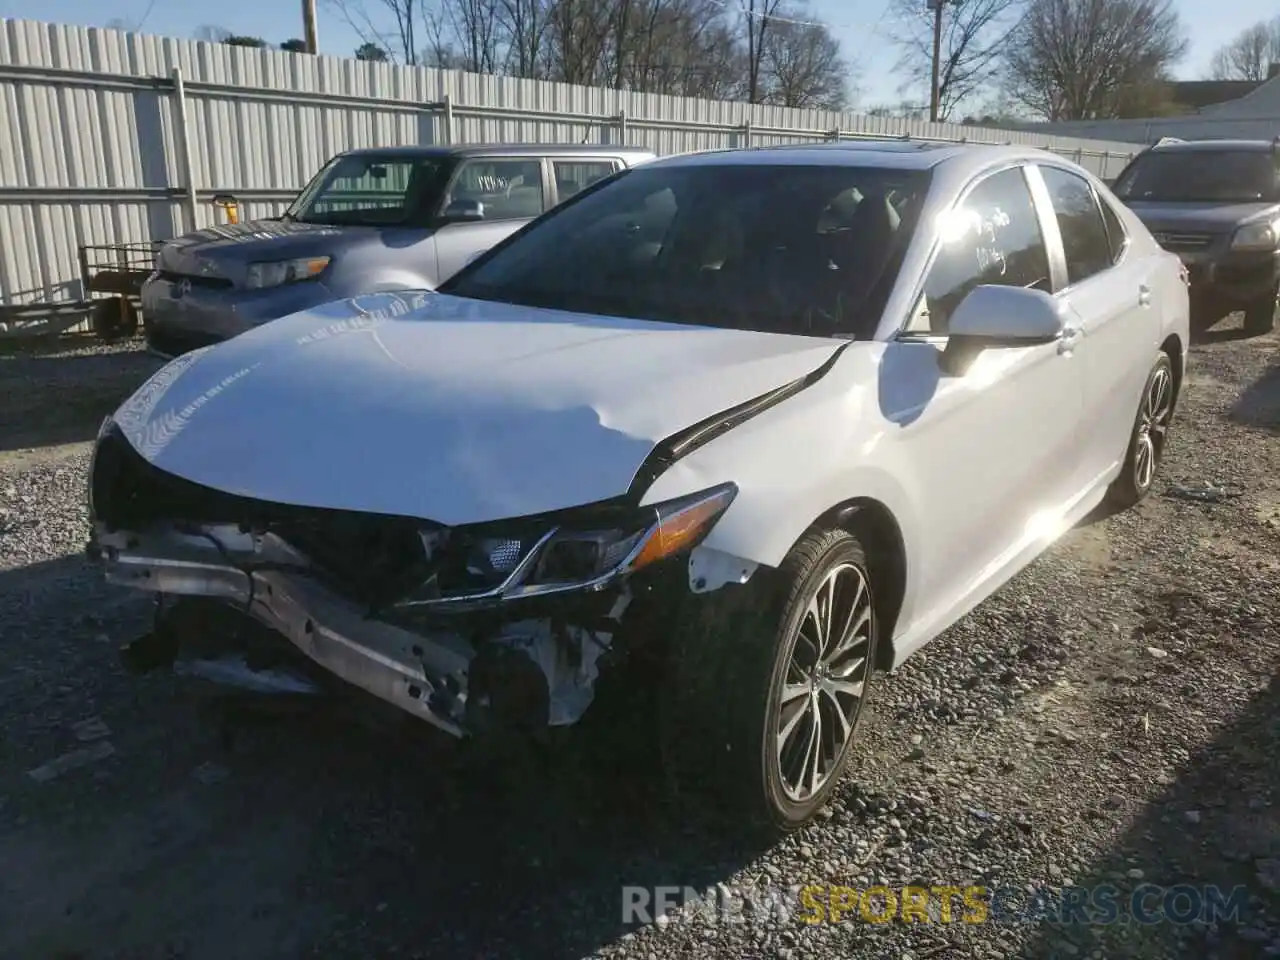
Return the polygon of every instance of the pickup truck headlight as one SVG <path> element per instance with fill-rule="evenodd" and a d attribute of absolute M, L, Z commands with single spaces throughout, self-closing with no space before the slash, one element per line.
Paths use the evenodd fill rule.
<path fill-rule="evenodd" d="M 258 262 L 249 265 L 246 280 L 246 286 L 251 289 L 262 289 L 314 278 L 323 272 L 330 263 L 330 257 L 312 257 L 280 261 Z"/>
<path fill-rule="evenodd" d="M 1231 245 L 1233 249 L 1242 250 L 1274 250 L 1280 247 L 1280 220 L 1248 224 L 1238 229 L 1233 237 Z"/>

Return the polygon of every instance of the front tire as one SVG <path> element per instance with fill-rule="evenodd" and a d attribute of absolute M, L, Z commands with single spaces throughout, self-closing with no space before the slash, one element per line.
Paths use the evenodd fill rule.
<path fill-rule="evenodd" d="M 1270 294 L 1249 305 L 1245 311 L 1243 327 L 1245 334 L 1252 336 L 1262 335 L 1272 331 L 1274 327 L 1277 293 L 1277 288 L 1273 287 Z"/>
<path fill-rule="evenodd" d="M 1145 384 L 1121 472 L 1108 490 L 1108 500 L 1115 509 L 1125 509 L 1133 506 L 1148 496 L 1154 484 L 1154 480 L 1165 451 L 1175 398 L 1172 363 L 1169 356 L 1161 351 L 1151 369 Z"/>
<path fill-rule="evenodd" d="M 848 761 L 872 682 L 879 631 L 874 594 L 861 539 L 842 529 L 814 531 L 803 537 L 776 571 L 761 571 L 745 586 L 732 585 L 702 597 L 691 597 L 675 628 L 669 674 L 659 706 L 661 747 L 665 769 L 680 801 L 694 801 L 691 808 L 718 813 L 717 822 L 753 833 L 785 834 L 805 825 L 831 796 Z"/>

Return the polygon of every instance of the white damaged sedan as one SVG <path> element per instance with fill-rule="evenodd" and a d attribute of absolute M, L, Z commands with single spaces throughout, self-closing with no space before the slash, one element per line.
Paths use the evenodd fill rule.
<path fill-rule="evenodd" d="M 836 785 L 876 672 L 891 669 L 975 606 L 1098 505 L 1130 506 L 1151 490 L 1185 371 L 1189 298 L 1182 268 L 1096 178 L 1061 158 L 1029 149 L 870 143 L 693 154 L 654 162 L 594 185 L 481 256 L 437 291 L 385 293 L 327 304 L 170 362 L 103 424 L 91 471 L 92 553 L 113 581 L 157 593 L 157 629 L 146 638 L 151 663 L 173 663 L 194 645 L 207 665 L 239 656 L 238 680 L 264 686 L 341 678 L 458 737 L 574 726 L 629 689 L 650 690 L 656 731 L 674 784 L 740 823 L 787 831 L 810 819 Z"/>

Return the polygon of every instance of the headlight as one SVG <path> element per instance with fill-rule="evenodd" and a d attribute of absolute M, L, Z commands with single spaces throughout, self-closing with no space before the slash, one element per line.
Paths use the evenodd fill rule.
<path fill-rule="evenodd" d="M 513 599 L 578 590 L 600 590 L 619 578 L 696 547 L 732 502 L 738 487 L 730 483 L 646 508 L 610 523 L 574 525 L 568 522 L 533 534 L 502 536 L 479 535 L 467 543 L 465 562 L 466 575 L 479 589 L 438 592 L 429 589 L 407 599 L 403 606 L 412 606 Z"/>
<path fill-rule="evenodd" d="M 1233 237 L 1231 245 L 1233 249 L 1273 250 L 1280 246 L 1280 220 L 1248 224 L 1238 229 Z"/>
<path fill-rule="evenodd" d="M 619 576 L 637 571 L 695 546 L 707 533 L 736 496 L 737 487 L 729 484 L 644 509 L 634 525 L 621 525 L 604 529 L 574 529 L 565 525 L 544 536 L 543 541 L 513 568 L 505 593 L 509 598 L 532 595 L 577 587 L 602 586 Z"/>
<path fill-rule="evenodd" d="M 289 260 L 253 263 L 249 265 L 246 280 L 246 287 L 253 289 L 267 288 L 280 285 L 314 278 L 324 271 L 330 262 L 330 257 L 314 257 Z"/>

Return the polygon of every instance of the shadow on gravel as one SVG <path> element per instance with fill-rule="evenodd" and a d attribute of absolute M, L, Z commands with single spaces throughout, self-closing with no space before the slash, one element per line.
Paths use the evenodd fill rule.
<path fill-rule="evenodd" d="M 1203 331 L 1191 330 L 1191 345 L 1204 345 L 1242 340 L 1256 335 L 1246 333 L 1242 327 L 1233 325 L 1225 328 L 1216 327 Z"/>
<path fill-rule="evenodd" d="M 6 398 L 0 409 L 0 451 L 49 446 L 93 440 L 103 418 L 112 413 L 161 363 L 140 351 L 96 354 L 45 354 L 29 352 L 0 356 L 0 394 Z"/>
<path fill-rule="evenodd" d="M 1241 424 L 1267 429 L 1280 434 L 1280 362 L 1272 365 L 1253 383 L 1243 391 L 1232 408 L 1230 415 L 1233 420 Z"/>
<path fill-rule="evenodd" d="M 654 780 L 625 765 L 603 770 L 568 761 L 551 766 L 528 761 L 487 768 L 417 721 L 400 722 L 321 701 L 276 707 L 199 691 L 197 680 L 151 677 L 127 679 L 130 705 L 107 717 L 117 747 L 99 782 L 85 777 L 13 787 L 8 812 L 0 808 L 0 858 L 9 868 L 0 883 L 0 956 L 252 958 L 490 957 L 579 958 L 618 941 L 639 924 L 624 921 L 623 886 L 706 888 L 734 873 L 762 851 L 745 847 L 725 848 L 679 828 L 661 805 Z M 0 787 L 27 779 L 18 770 L 0 771 Z M 27 823 L 15 830 L 3 821 L 19 812 Z M 635 754 L 634 744 L 620 745 L 619 759 Z M 97 943 L 119 951 L 98 954 Z M 92 790 L 68 799 L 69 790 Z"/>
<path fill-rule="evenodd" d="M 1071 917 L 1049 917 L 1027 941 L 1022 955 L 1030 960 L 1099 956 L 1155 960 L 1184 957 L 1200 960 L 1237 960 L 1280 957 L 1280 792 L 1280 679 L 1277 675 L 1266 689 L 1257 693 L 1233 725 L 1223 730 L 1214 743 L 1180 767 L 1171 785 L 1128 830 L 1109 856 L 1091 865 L 1085 876 L 1075 878 L 1076 893 L 1083 905 L 1072 923 L 1057 922 Z M 1106 913 L 1098 896 L 1109 888 L 1121 919 L 1109 924 L 1096 922 Z M 1217 923 L 1204 922 L 1217 912 Z M 1056 910 L 1064 901 L 1054 899 Z"/>

